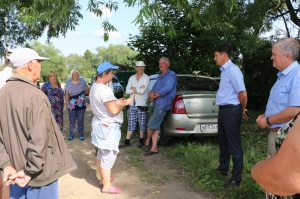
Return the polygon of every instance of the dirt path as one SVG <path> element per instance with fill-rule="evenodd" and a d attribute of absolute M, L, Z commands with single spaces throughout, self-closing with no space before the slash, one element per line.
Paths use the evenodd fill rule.
<path fill-rule="evenodd" d="M 59 179 L 59 194 L 61 199 L 138 199 L 142 198 L 151 199 L 157 198 L 162 199 L 207 199 L 210 197 L 204 197 L 198 192 L 191 189 L 185 181 L 184 175 L 171 161 L 166 159 L 165 155 L 161 153 L 156 155 L 145 157 L 142 151 L 134 146 L 125 149 L 121 149 L 116 162 L 112 170 L 112 174 L 115 178 L 113 185 L 123 187 L 123 193 L 114 195 L 106 194 L 102 194 L 98 185 L 98 179 L 96 175 L 96 168 L 95 163 L 94 148 L 91 142 L 91 136 L 90 138 L 92 113 L 88 106 L 85 118 L 85 141 L 80 141 L 77 136 L 73 141 L 66 141 L 71 152 L 78 166 L 78 170 L 66 175 Z M 64 113 L 65 120 L 63 135 L 67 138 L 69 134 L 68 125 L 67 113 Z"/>

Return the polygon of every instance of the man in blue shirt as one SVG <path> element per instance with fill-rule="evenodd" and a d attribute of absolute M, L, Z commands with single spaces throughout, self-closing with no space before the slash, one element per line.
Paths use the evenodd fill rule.
<path fill-rule="evenodd" d="M 215 46 L 214 50 L 215 54 L 214 58 L 221 71 L 221 79 L 216 98 L 216 103 L 219 107 L 218 124 L 218 139 L 220 152 L 219 161 L 219 165 L 217 169 L 222 175 L 227 175 L 229 170 L 230 156 L 232 156 L 233 163 L 232 176 L 229 182 L 224 185 L 227 186 L 239 186 L 242 180 L 243 158 L 243 150 L 241 145 L 240 132 L 241 118 L 248 119 L 246 107 L 247 103 L 247 94 L 243 78 L 243 75 L 239 67 L 232 63 L 231 58 L 231 47 L 226 44 Z"/>
<path fill-rule="evenodd" d="M 273 66 L 280 71 L 277 74 L 277 80 L 271 89 L 265 112 L 264 114 L 259 115 L 256 121 L 259 127 L 263 128 L 261 129 L 269 128 L 270 130 L 268 137 L 268 142 L 267 157 L 270 158 L 276 155 L 276 150 L 276 145 L 275 145 L 276 133 L 283 125 L 291 120 L 300 110 L 300 68 L 297 60 L 299 56 L 299 42 L 294 39 L 290 38 L 284 38 L 279 40 L 272 46 L 272 54 L 271 58 L 273 62 Z"/>
<path fill-rule="evenodd" d="M 161 57 L 159 61 L 159 68 L 161 72 L 159 76 L 152 89 L 149 93 L 150 102 L 154 102 L 154 107 L 153 112 L 148 122 L 147 137 L 145 144 L 145 151 L 144 156 L 152 155 L 160 153 L 158 151 L 157 144 L 160 126 L 168 110 L 171 110 L 172 105 L 176 92 L 177 77 L 175 72 L 174 72 L 169 69 L 170 63 L 169 59 L 165 57 Z M 150 149 L 151 140 L 152 140 L 152 145 Z"/>

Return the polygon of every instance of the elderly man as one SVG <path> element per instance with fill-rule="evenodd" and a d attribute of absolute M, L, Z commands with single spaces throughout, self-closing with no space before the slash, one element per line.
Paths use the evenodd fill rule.
<path fill-rule="evenodd" d="M 292 119 L 300 110 L 300 99 L 299 95 L 300 91 L 300 67 L 297 61 L 299 54 L 299 43 L 295 39 L 289 38 L 284 38 L 279 40 L 273 45 L 272 50 L 272 54 L 271 58 L 273 62 L 273 66 L 279 70 L 277 80 L 271 89 L 269 98 L 267 104 L 265 113 L 258 116 L 256 120 L 258 126 L 262 128 L 262 129 L 269 128 L 270 130 L 268 137 L 268 141 L 267 158 L 273 157 L 276 153 L 276 148 L 275 143 L 276 133 L 284 124 Z M 262 178 L 265 175 L 261 175 Z"/>
<path fill-rule="evenodd" d="M 143 61 L 138 61 L 137 60 L 135 69 L 137 73 L 131 76 L 126 87 L 126 93 L 131 95 L 129 96 L 135 100 L 129 105 L 128 114 L 128 129 L 127 133 L 126 138 L 123 145 L 120 146 L 125 147 L 131 146 L 130 141 L 131 136 L 133 132 L 136 128 L 137 120 L 139 124 L 140 135 L 139 133 L 140 138 L 137 147 L 140 148 L 144 145 L 143 141 L 144 135 L 145 130 L 146 132 L 146 125 L 147 107 L 148 93 L 150 80 L 148 76 L 144 73 L 145 67 L 146 66 Z"/>
<path fill-rule="evenodd" d="M 158 141 L 160 126 L 168 110 L 171 110 L 172 105 L 176 92 L 177 77 L 175 72 L 174 72 L 169 69 L 170 65 L 169 59 L 165 57 L 161 57 L 159 61 L 159 68 L 161 72 L 156 81 L 151 91 L 149 92 L 150 102 L 154 102 L 154 107 L 153 112 L 148 122 L 147 139 L 145 143 L 144 156 L 154 155 L 159 153 L 157 145 Z M 150 145 L 152 140 L 152 146 Z"/>
<path fill-rule="evenodd" d="M 7 184 L 11 184 L 10 189 L 10 198 L 50 198 L 54 199 L 58 198 L 58 178 L 71 171 L 75 170 L 77 167 L 64 141 L 64 139 L 58 127 L 52 114 L 50 102 L 47 97 L 41 90 L 36 87 L 36 83 L 40 77 L 40 73 L 42 69 L 41 62 L 49 59 L 39 56 L 34 50 L 27 48 L 14 49 L 9 58 L 13 68 L 13 73 L 12 77 L 8 79 L 7 84 L 1 89 L 0 96 L 0 108 L 1 112 L 0 117 L 0 166 L 4 171 L 4 180 Z"/>

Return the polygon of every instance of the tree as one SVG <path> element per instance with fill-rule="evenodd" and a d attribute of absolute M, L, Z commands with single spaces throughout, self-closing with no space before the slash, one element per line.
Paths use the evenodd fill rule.
<path fill-rule="evenodd" d="M 122 45 L 110 45 L 106 48 L 104 47 L 100 47 L 96 49 L 97 52 L 96 57 L 98 64 L 97 66 L 104 61 L 108 61 L 116 65 L 126 66 L 127 69 L 133 68 L 135 64 L 134 63 L 135 60 L 134 59 L 138 52 L 129 48 L 128 46 Z"/>
<path fill-rule="evenodd" d="M 75 69 L 79 71 L 81 76 L 87 81 L 85 82 L 91 82 L 91 80 L 92 78 L 95 73 L 95 69 L 91 64 L 90 60 L 87 60 L 85 56 L 81 56 L 76 54 L 71 54 L 66 57 L 66 65 L 68 73 L 70 74 L 71 70 Z M 70 78 L 70 75 L 69 76 Z"/>
<path fill-rule="evenodd" d="M 65 62 L 65 57 L 64 57 L 59 49 L 55 48 L 51 42 L 46 43 L 46 45 L 44 45 L 38 42 L 34 42 L 28 46 L 26 46 L 32 48 L 42 56 L 50 58 L 51 59 L 43 62 L 42 63 L 41 81 L 44 82 L 48 81 L 48 72 L 53 71 L 57 73 L 59 82 L 64 82 L 67 78 L 67 72 Z"/>
<path fill-rule="evenodd" d="M 80 18 L 82 18 L 82 14 L 79 12 L 81 8 L 77 0 L 52 1 L 36 0 L 1 0 L 0 5 L 0 55 L 4 56 L 6 49 L 16 47 L 14 46 L 23 45 L 27 41 L 38 39 L 45 30 L 48 38 L 57 37 L 60 35 L 66 36 L 65 35 L 68 30 L 74 30 L 77 25 Z"/>

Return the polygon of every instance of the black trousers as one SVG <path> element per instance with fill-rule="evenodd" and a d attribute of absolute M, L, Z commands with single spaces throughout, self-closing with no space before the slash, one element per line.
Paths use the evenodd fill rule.
<path fill-rule="evenodd" d="M 218 124 L 218 140 L 220 153 L 218 170 L 226 172 L 230 171 L 229 170 L 230 156 L 232 156 L 233 165 L 232 174 L 231 180 L 238 181 L 242 181 L 243 157 L 243 150 L 241 145 L 240 130 L 241 123 L 242 117 L 242 109 L 240 105 L 236 106 L 230 107 L 219 107 Z"/>

